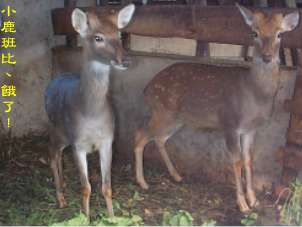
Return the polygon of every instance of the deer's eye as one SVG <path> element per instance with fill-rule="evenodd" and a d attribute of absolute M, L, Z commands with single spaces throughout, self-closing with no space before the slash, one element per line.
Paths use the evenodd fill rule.
<path fill-rule="evenodd" d="M 278 33 L 277 36 L 279 38 L 281 38 L 281 33 Z"/>
<path fill-rule="evenodd" d="M 251 33 L 251 35 L 253 38 L 257 38 L 258 37 L 258 33 L 254 31 Z"/>
<path fill-rule="evenodd" d="M 95 35 L 94 39 L 95 39 L 96 42 L 104 42 L 104 37 L 100 35 Z"/>

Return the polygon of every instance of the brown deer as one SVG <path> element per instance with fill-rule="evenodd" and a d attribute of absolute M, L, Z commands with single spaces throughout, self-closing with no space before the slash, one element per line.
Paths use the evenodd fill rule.
<path fill-rule="evenodd" d="M 165 148 L 166 141 L 178 130 L 187 125 L 203 129 L 217 129 L 223 131 L 235 175 L 237 202 L 241 211 L 246 213 L 252 207 L 258 204 L 253 187 L 252 178 L 252 159 L 251 148 L 253 144 L 257 128 L 269 119 L 273 110 L 274 100 L 278 89 L 280 76 L 279 69 L 279 51 L 281 39 L 281 33 L 293 30 L 297 26 L 299 19 L 299 13 L 295 12 L 285 15 L 279 13 L 269 14 L 259 11 L 252 12 L 244 7 L 237 5 L 247 25 L 251 28 L 254 45 L 254 53 L 251 68 L 212 66 L 193 63 L 176 63 L 158 73 L 146 87 L 144 91 L 145 100 L 151 110 L 152 114 L 147 126 L 137 131 L 135 138 L 136 180 L 142 188 L 149 189 L 143 174 L 143 153 L 145 145 L 151 141 L 155 142 L 171 176 L 178 182 L 182 179 L 173 165 Z M 245 169 L 246 182 L 247 202 L 244 194 L 241 171 L 243 165 Z"/>
<path fill-rule="evenodd" d="M 99 151 L 102 180 L 102 192 L 105 198 L 109 215 L 113 217 L 111 181 L 112 144 L 114 137 L 114 117 L 111 106 L 107 97 L 110 78 L 110 73 L 111 65 L 120 69 L 125 69 L 125 64 L 122 45 L 119 36 L 119 30 L 125 27 L 130 21 L 133 15 L 135 8 L 132 3 L 122 9 L 117 13 L 113 13 L 106 15 L 98 15 L 94 12 L 85 13 L 79 9 L 75 9 L 72 13 L 72 24 L 74 28 L 80 35 L 83 40 L 83 63 L 81 75 L 61 75 L 50 82 L 45 93 L 45 105 L 46 111 L 51 122 L 50 135 L 50 143 L 49 147 L 51 168 L 53 172 L 56 189 L 57 198 L 60 209 L 66 205 L 63 193 L 64 183 L 62 165 L 62 154 L 63 150 L 66 146 L 71 145 L 79 171 L 83 197 L 82 206 L 85 214 L 89 217 L 89 203 L 91 191 L 91 186 L 89 182 L 86 156 L 93 151 Z"/>

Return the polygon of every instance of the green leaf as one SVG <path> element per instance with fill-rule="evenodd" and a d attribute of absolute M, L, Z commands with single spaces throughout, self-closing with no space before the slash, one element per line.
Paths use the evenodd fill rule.
<path fill-rule="evenodd" d="M 162 225 L 177 226 L 184 226 L 193 225 L 193 218 L 189 212 L 183 210 L 179 210 L 173 215 L 168 212 L 164 212 L 163 214 L 163 218 Z"/>
<path fill-rule="evenodd" d="M 65 221 L 52 224 L 51 226 L 82 226 L 89 225 L 89 221 L 87 217 L 84 214 L 80 213 L 80 214 L 73 218 Z"/>
<path fill-rule="evenodd" d="M 140 201 L 144 200 L 144 198 L 140 196 L 139 192 L 137 191 L 135 191 L 133 197 L 134 200 Z"/>
<path fill-rule="evenodd" d="M 141 224 L 143 220 L 142 219 L 141 217 L 137 215 L 133 215 L 132 217 L 120 217 L 114 216 L 116 217 L 109 217 L 103 218 L 95 225 L 100 226 L 124 226 L 137 225 Z"/>
<path fill-rule="evenodd" d="M 131 219 L 134 224 L 138 224 L 143 222 L 143 219 L 138 215 L 133 215 Z"/>
<path fill-rule="evenodd" d="M 119 211 L 121 210 L 121 207 L 118 201 L 114 199 L 112 202 L 113 208 L 114 210 Z"/>
<path fill-rule="evenodd" d="M 209 220 L 204 221 L 202 225 L 203 226 L 216 226 L 216 221 L 212 219 L 207 219 Z"/>
<path fill-rule="evenodd" d="M 179 219 L 179 225 L 182 226 L 186 226 L 190 225 L 189 220 L 186 216 L 180 216 Z"/>
<path fill-rule="evenodd" d="M 245 215 L 245 217 L 240 221 L 241 223 L 242 224 L 246 226 L 252 225 L 256 225 L 255 224 L 258 218 L 258 214 L 255 212 L 250 213 L 249 215 Z"/>

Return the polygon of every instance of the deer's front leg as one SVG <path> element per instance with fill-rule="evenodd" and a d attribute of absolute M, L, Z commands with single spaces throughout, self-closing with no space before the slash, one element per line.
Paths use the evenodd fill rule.
<path fill-rule="evenodd" d="M 111 177 L 111 173 L 112 153 L 112 141 L 111 139 L 107 139 L 102 142 L 99 152 L 100 154 L 100 163 L 101 167 L 102 183 L 102 188 L 101 190 L 106 202 L 106 204 L 109 216 L 114 216 L 113 208 L 112 203 L 112 198 Z"/>
<path fill-rule="evenodd" d="M 75 159 L 78 166 L 79 171 L 80 179 L 82 190 L 82 208 L 85 214 L 89 217 L 89 213 L 90 209 L 89 206 L 91 191 L 91 186 L 89 182 L 88 174 L 87 159 L 87 154 L 84 149 L 75 148 L 74 153 Z"/>
<path fill-rule="evenodd" d="M 249 211 L 250 209 L 246 201 L 242 184 L 242 170 L 241 151 L 240 138 L 240 134 L 236 132 L 227 132 L 225 138 L 226 136 L 226 142 L 229 152 L 230 158 L 231 160 L 235 178 L 236 188 L 237 203 L 241 212 L 245 213 Z"/>
<path fill-rule="evenodd" d="M 253 207 L 257 206 L 259 203 L 256 198 L 256 196 L 255 192 L 253 188 L 253 164 L 252 151 L 252 147 L 254 143 L 255 134 L 256 133 L 252 132 L 251 133 L 243 134 L 242 137 L 242 149 L 244 160 L 244 164 L 246 177 L 247 191 L 247 198 L 250 206 Z"/>

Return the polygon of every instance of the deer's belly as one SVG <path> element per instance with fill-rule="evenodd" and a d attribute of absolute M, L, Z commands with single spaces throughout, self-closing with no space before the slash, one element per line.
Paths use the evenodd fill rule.
<path fill-rule="evenodd" d="M 258 112 L 253 114 L 253 113 L 248 116 L 241 122 L 240 123 L 240 128 L 242 131 L 246 131 L 255 130 L 262 126 L 263 125 L 268 122 L 271 116 L 271 112 L 269 111 L 264 111 L 262 112 Z"/>
<path fill-rule="evenodd" d="M 183 123 L 191 127 L 200 129 L 205 130 L 217 130 L 221 129 L 221 127 L 218 115 L 217 116 L 217 112 L 199 111 L 199 113 L 187 112 L 183 113 L 180 115 L 182 119 Z"/>
<path fill-rule="evenodd" d="M 105 119 L 102 118 L 98 119 L 86 119 L 81 122 L 82 123 L 78 125 L 77 130 L 77 135 L 74 137 L 76 138 L 74 143 L 81 149 L 86 151 L 88 153 L 95 151 L 93 150 L 98 150 L 101 146 L 103 141 L 106 140 L 113 140 L 114 128 L 114 124 L 112 120 L 111 119 L 103 118 Z"/>

